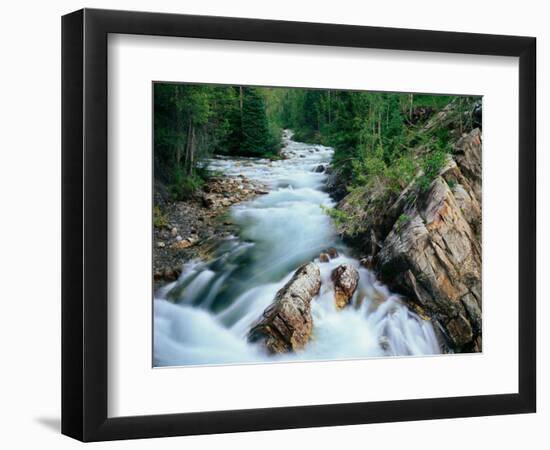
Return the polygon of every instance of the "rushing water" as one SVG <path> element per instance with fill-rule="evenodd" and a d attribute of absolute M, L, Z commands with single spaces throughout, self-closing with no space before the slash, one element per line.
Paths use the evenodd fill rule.
<path fill-rule="evenodd" d="M 326 215 L 321 206 L 331 207 L 335 203 L 324 190 L 326 174 L 313 171 L 320 164 L 329 164 L 334 150 L 328 147 L 295 142 L 287 131 L 285 137 L 289 159 L 277 161 L 255 158 L 216 158 L 211 161 L 210 167 L 232 177 L 242 175 L 268 185 L 269 193 L 231 208 L 232 219 L 239 228 L 239 236 L 222 242 L 215 252 L 215 258 L 207 263 L 193 262 L 186 264 L 180 278 L 157 292 L 154 302 L 154 365 L 169 366 L 265 362 L 296 360 L 341 359 L 440 353 L 431 323 L 422 319 L 406 307 L 399 298 L 376 280 L 373 273 L 359 265 L 336 234 L 330 218 Z M 299 265 L 313 260 L 319 264 L 322 282 L 320 294 L 311 302 L 314 328 L 312 339 L 303 351 L 275 356 L 266 355 L 260 344 L 250 344 L 246 338 L 249 328 L 272 302 L 277 291 L 288 282 Z M 339 311 L 335 308 L 333 287 L 330 276 L 333 269 L 346 261 L 358 268 L 360 279 L 358 288 L 349 307 Z M 327 263 L 318 263 L 319 252 L 329 247 L 337 248 L 340 256 Z"/>

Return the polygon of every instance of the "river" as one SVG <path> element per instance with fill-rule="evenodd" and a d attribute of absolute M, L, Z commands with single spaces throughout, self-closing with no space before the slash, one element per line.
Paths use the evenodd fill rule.
<path fill-rule="evenodd" d="M 231 220 L 239 227 L 239 235 L 220 243 L 214 258 L 207 263 L 196 261 L 186 264 L 178 280 L 163 287 L 154 296 L 154 366 L 210 365 L 308 360 L 323 360 L 435 354 L 440 352 L 431 322 L 422 319 L 405 305 L 400 298 L 376 280 L 375 274 L 361 266 L 336 233 L 331 219 L 321 208 L 334 206 L 334 202 L 324 188 L 327 175 L 313 171 L 320 164 L 329 164 L 333 154 L 333 148 L 293 141 L 291 132 L 285 131 L 284 137 L 288 159 L 273 161 L 257 158 L 213 158 L 209 167 L 230 176 L 242 175 L 267 185 L 270 193 L 231 207 Z M 261 345 L 247 342 L 247 334 L 251 326 L 273 300 L 277 291 L 289 281 L 298 266 L 309 261 L 317 262 L 321 271 L 321 292 L 312 301 L 313 337 L 303 351 L 273 356 L 266 354 Z M 333 269 L 343 263 L 350 263 L 358 269 L 361 278 L 351 305 L 342 310 L 337 310 L 334 303 L 333 285 L 330 278 Z M 339 256 L 325 263 L 319 263 L 319 253 L 329 247 L 337 248 Z"/>

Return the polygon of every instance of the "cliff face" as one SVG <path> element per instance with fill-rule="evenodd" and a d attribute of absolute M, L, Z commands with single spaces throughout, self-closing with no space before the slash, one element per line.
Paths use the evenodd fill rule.
<path fill-rule="evenodd" d="M 357 193 L 350 194 L 340 201 L 338 208 L 361 219 L 360 231 L 354 230 L 353 237 L 344 233 L 364 257 L 364 263 L 376 271 L 383 282 L 406 297 L 415 308 L 421 310 L 433 320 L 443 351 L 466 352 L 481 351 L 482 322 L 481 317 L 482 302 L 481 289 L 481 159 L 482 135 L 478 128 L 463 136 L 456 142 L 452 156 L 448 157 L 445 165 L 426 190 L 419 190 L 412 182 L 398 197 L 390 207 L 379 199 L 380 195 L 376 190 L 364 190 L 358 202 Z"/>

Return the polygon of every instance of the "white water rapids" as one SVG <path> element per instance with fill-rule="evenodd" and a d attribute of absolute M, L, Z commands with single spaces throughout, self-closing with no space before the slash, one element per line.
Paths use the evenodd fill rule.
<path fill-rule="evenodd" d="M 242 175 L 268 185 L 269 193 L 231 208 L 232 219 L 241 231 L 239 236 L 221 243 L 214 259 L 208 262 L 193 262 L 186 264 L 180 278 L 157 292 L 154 301 L 154 366 L 211 365 L 233 363 L 250 363 L 301 360 L 321 360 L 433 354 L 439 353 L 439 347 L 430 321 L 425 321 L 413 312 L 394 294 L 377 281 L 373 273 L 360 266 L 337 235 L 331 221 L 320 206 L 334 207 L 334 202 L 324 190 L 326 174 L 313 172 L 319 164 L 329 164 L 334 151 L 329 147 L 293 142 L 290 133 L 285 133 L 287 159 L 277 161 L 255 158 L 214 158 L 209 167 L 230 176 Z M 312 339 L 303 351 L 274 356 L 268 355 L 259 343 L 253 344 L 247 341 L 247 332 L 300 265 L 313 260 L 319 265 L 322 282 L 320 294 L 312 300 L 313 332 Z M 350 306 L 339 311 L 335 307 L 333 285 L 330 275 L 333 269 L 344 262 L 354 265 L 360 273 L 359 285 Z M 319 252 L 329 247 L 337 248 L 340 256 L 326 263 L 319 263 Z"/>

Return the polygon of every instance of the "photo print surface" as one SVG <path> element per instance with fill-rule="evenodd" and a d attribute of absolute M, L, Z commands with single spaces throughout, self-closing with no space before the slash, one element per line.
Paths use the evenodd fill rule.
<path fill-rule="evenodd" d="M 482 352 L 482 311 L 481 277 L 482 97 L 469 96 L 154 82 L 153 86 L 154 170 L 153 213 L 153 367 L 285 362 Z"/>

